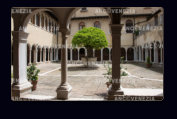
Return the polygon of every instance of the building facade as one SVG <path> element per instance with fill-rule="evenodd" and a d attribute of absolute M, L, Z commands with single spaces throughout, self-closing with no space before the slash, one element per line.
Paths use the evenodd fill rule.
<path fill-rule="evenodd" d="M 162 8 L 158 7 L 130 7 L 128 11 L 122 14 L 121 23 L 123 26 L 121 33 L 121 55 L 126 61 L 145 62 L 149 55 L 151 61 L 155 64 L 163 64 L 163 17 L 164 13 Z M 39 12 L 32 17 L 29 22 L 27 26 L 26 31 L 30 34 L 27 39 L 27 64 L 29 65 L 32 63 L 36 64 L 41 63 L 53 61 L 61 61 L 61 35 L 59 31 L 59 26 L 57 23 L 57 18 L 48 12 Z M 97 62 L 102 63 L 106 61 L 110 61 L 111 63 L 112 57 L 112 40 L 110 27 L 110 19 L 107 13 L 100 8 L 93 8 L 90 7 L 86 8 L 82 8 L 75 12 L 72 17 L 69 25 L 70 31 L 70 35 L 67 36 L 67 55 L 68 63 L 81 63 L 81 57 L 85 56 L 87 52 L 85 47 L 81 47 L 73 48 L 71 43 L 72 39 L 76 32 L 80 30 L 85 27 L 96 27 L 101 29 L 104 31 L 109 44 L 107 48 L 103 48 L 99 50 L 92 50 L 93 57 L 97 57 Z M 13 29 L 13 18 L 12 20 L 12 31 Z M 13 53 L 13 46 L 12 48 L 12 55 Z"/>

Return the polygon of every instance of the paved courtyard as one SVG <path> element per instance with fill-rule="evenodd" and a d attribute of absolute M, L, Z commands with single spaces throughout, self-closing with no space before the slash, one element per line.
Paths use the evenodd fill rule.
<path fill-rule="evenodd" d="M 68 64 L 68 81 L 69 83 L 72 87 L 72 91 L 70 95 L 71 99 L 104 99 L 107 93 L 107 88 L 105 82 L 106 84 L 107 79 L 104 78 L 103 73 L 106 73 L 106 69 L 105 69 L 103 64 L 97 64 L 97 68 L 90 68 L 88 69 L 83 67 L 82 64 Z M 153 94 L 153 90 L 155 95 L 156 94 L 162 93 L 163 85 L 163 69 L 161 68 L 154 68 L 154 67 L 149 69 L 145 68 L 145 65 L 141 63 L 128 63 L 126 64 L 121 64 L 122 70 L 128 73 L 128 76 L 123 76 L 121 77 L 122 87 L 124 90 L 131 88 L 135 89 L 136 91 L 140 91 L 142 95 L 144 94 L 144 90 L 150 94 Z M 32 92 L 31 95 L 49 96 L 54 97 L 56 96 L 56 90 L 60 83 L 61 79 L 61 73 L 60 64 L 58 63 L 47 63 L 43 64 L 38 64 L 37 67 L 41 70 L 39 76 L 39 80 L 37 90 Z M 145 90 L 148 89 L 154 89 L 149 91 Z M 126 91 L 129 92 L 131 95 L 131 91 Z"/>

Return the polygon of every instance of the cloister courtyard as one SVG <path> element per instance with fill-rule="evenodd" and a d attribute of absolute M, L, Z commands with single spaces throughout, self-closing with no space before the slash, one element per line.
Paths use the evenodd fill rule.
<path fill-rule="evenodd" d="M 164 39 L 163 35 L 164 21 L 164 11 L 162 7 L 78 7 L 60 7 L 52 8 L 48 7 L 38 8 L 29 8 L 13 7 L 11 10 L 11 98 L 34 100 L 86 100 L 115 100 L 127 96 L 138 96 L 143 98 L 147 96 L 154 96 L 156 100 L 163 100 L 163 86 L 164 52 Z"/>
<path fill-rule="evenodd" d="M 103 74 L 106 73 L 105 65 L 108 66 L 107 62 L 104 66 L 104 64 L 97 64 L 97 67 L 93 68 L 87 68 L 83 67 L 83 64 L 68 64 L 68 81 L 71 86 L 72 84 L 72 91 L 70 95 L 70 99 L 68 100 L 105 100 L 107 95 L 107 89 L 108 91 L 106 84 L 107 80 L 104 76 Z M 146 64 L 134 62 L 130 63 L 121 64 L 122 70 L 123 71 L 124 71 L 129 75 L 125 76 L 121 76 L 122 89 L 124 90 L 125 95 L 139 95 L 144 96 L 142 95 L 151 96 L 162 96 L 163 94 L 163 68 L 158 67 L 146 68 Z M 43 100 L 56 99 L 56 86 L 57 88 L 59 82 L 61 82 L 61 64 L 57 62 L 52 62 L 54 63 L 48 63 L 38 64 L 36 67 L 40 69 L 38 85 L 36 90 L 30 93 L 23 96 L 22 98 L 35 99 Z"/>

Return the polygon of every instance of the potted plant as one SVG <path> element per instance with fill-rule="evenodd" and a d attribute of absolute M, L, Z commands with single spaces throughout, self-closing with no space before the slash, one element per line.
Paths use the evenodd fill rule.
<path fill-rule="evenodd" d="M 104 67 L 105 67 L 107 72 L 103 74 L 104 76 L 104 78 L 105 76 L 108 81 L 106 83 L 108 89 L 112 83 L 112 69 L 109 65 L 108 63 L 107 67 L 104 63 Z M 125 71 L 121 71 L 121 76 L 127 76 L 128 75 Z M 122 67 L 119 68 L 122 69 Z"/>
<path fill-rule="evenodd" d="M 112 83 L 112 69 L 109 65 L 108 63 L 107 68 L 105 64 L 104 63 L 104 67 L 105 67 L 107 72 L 103 74 L 104 76 L 108 81 L 106 83 L 108 89 L 109 87 Z"/>
<path fill-rule="evenodd" d="M 74 36 L 72 40 L 72 43 L 73 47 L 85 47 L 87 50 L 87 55 L 86 57 L 82 57 L 81 59 L 86 66 L 89 67 L 89 65 L 94 63 L 95 61 L 96 63 L 97 58 L 93 57 L 92 53 L 93 49 L 98 50 L 102 48 L 104 48 L 108 46 L 108 42 L 105 35 L 104 31 L 101 30 L 101 29 L 94 27 L 90 27 L 86 28 L 82 28 L 84 29 L 78 31 Z"/>
<path fill-rule="evenodd" d="M 150 61 L 150 57 L 148 55 L 146 62 L 146 64 L 147 68 L 153 67 L 152 66 L 152 62 Z"/>
<path fill-rule="evenodd" d="M 38 78 L 38 73 L 41 71 L 38 69 L 37 68 L 33 63 L 27 70 L 27 77 L 29 81 L 31 81 L 32 86 L 33 84 L 32 88 L 32 91 L 36 90 L 37 86 Z"/>

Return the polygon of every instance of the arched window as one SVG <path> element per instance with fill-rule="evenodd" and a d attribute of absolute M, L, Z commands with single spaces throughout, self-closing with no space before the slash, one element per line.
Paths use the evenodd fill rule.
<path fill-rule="evenodd" d="M 44 16 L 42 14 L 41 21 L 42 28 L 44 28 Z"/>
<path fill-rule="evenodd" d="M 101 25 L 99 21 L 97 21 L 94 23 L 94 27 L 99 28 L 101 28 Z"/>
<path fill-rule="evenodd" d="M 39 26 L 40 26 L 40 15 L 38 13 L 36 16 L 36 25 Z"/>
<path fill-rule="evenodd" d="M 49 30 L 51 33 L 51 20 L 49 20 Z"/>
<path fill-rule="evenodd" d="M 85 27 L 85 23 L 84 22 L 80 22 L 79 25 L 79 30 L 83 29 Z"/>
<path fill-rule="evenodd" d="M 127 20 L 126 23 L 126 33 L 133 33 L 133 24 L 132 20 Z"/>

